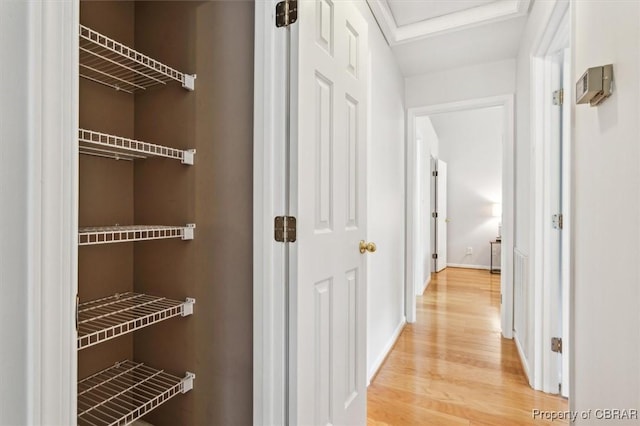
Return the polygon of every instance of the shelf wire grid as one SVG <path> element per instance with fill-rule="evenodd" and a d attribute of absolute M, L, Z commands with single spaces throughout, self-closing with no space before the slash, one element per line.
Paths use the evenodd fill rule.
<path fill-rule="evenodd" d="M 148 225 L 133 225 L 131 226 L 114 226 L 92 227 L 83 227 L 79 228 L 79 245 L 89 245 L 152 240 L 174 238 L 184 238 L 184 227 L 172 226 Z"/>
<path fill-rule="evenodd" d="M 127 292 L 92 301 L 80 303 L 78 314 L 78 350 L 83 349 L 171 318 L 183 315 L 183 306 L 186 302 L 174 300 L 143 294 Z"/>
<path fill-rule="evenodd" d="M 124 160 L 129 160 L 142 159 L 150 157 L 163 157 L 178 160 L 184 163 L 185 155 L 184 150 L 177 149 L 155 144 L 84 129 L 79 129 L 80 153 L 85 154 Z"/>
<path fill-rule="evenodd" d="M 159 62 L 89 28 L 80 24 L 80 74 L 83 78 L 129 93 L 159 85 L 165 85 L 169 82 L 178 81 L 185 85 L 185 74 Z"/>
<path fill-rule="evenodd" d="M 176 395 L 183 392 L 183 383 L 188 377 L 184 379 L 133 361 L 124 361 L 78 382 L 78 425 L 85 426 L 117 426 L 129 424 L 152 410 Z"/>

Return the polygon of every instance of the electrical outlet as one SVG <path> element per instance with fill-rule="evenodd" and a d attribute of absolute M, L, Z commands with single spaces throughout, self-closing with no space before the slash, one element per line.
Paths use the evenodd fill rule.
<path fill-rule="evenodd" d="M 467 247 L 466 250 L 466 255 L 472 255 L 473 253 L 473 248 L 471 247 Z"/>

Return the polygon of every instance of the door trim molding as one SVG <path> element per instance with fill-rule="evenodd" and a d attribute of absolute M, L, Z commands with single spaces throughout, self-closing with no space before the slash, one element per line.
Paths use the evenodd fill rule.
<path fill-rule="evenodd" d="M 406 171 L 407 198 L 406 219 L 406 249 L 405 314 L 409 323 L 415 322 L 416 314 L 416 288 L 422 284 L 418 282 L 415 271 L 417 247 L 417 239 L 413 237 L 418 226 L 419 215 L 418 196 L 415 183 L 418 177 L 417 142 L 415 124 L 418 117 L 436 114 L 497 106 L 503 106 L 504 131 L 502 187 L 503 209 L 502 243 L 505 248 L 502 253 L 501 291 L 504 297 L 501 312 L 501 326 L 503 337 L 511 339 L 513 335 L 513 267 L 515 192 L 515 166 L 514 97 L 512 93 L 493 97 L 471 99 L 457 102 L 410 108 L 407 110 Z"/>
<path fill-rule="evenodd" d="M 275 0 L 255 0 L 254 100 L 253 231 L 253 425 L 286 424 L 287 396 L 286 331 L 284 287 L 285 281 L 285 244 L 275 242 L 273 232 L 273 217 L 286 213 L 285 187 L 286 91 L 286 56 L 287 28 L 275 28 Z"/>
<path fill-rule="evenodd" d="M 10 120 L 2 124 L 2 135 L 8 135 L 6 151 L 15 153 L 3 160 L 3 175 L 15 178 L 0 190 L 0 199 L 17 209 L 10 217 L 20 215 L 19 219 L 7 223 L 2 219 L 0 257 L 7 253 L 20 261 L 2 263 L 3 284 L 1 296 L 8 299 L 21 311 L 19 316 L 9 312 L 10 320 L 0 322 L 0 335 L 11 339 L 12 350 L 0 355 L 2 365 L 12 369 L 11 377 L 20 377 L 22 384 L 7 379 L 0 382 L 0 394 L 16 396 L 3 401 L 11 405 L 9 423 L 22 422 L 26 424 L 56 424 L 75 425 L 77 421 L 76 397 L 77 381 L 77 335 L 75 327 L 75 302 L 77 291 L 78 179 L 78 51 L 79 5 L 77 0 L 62 0 L 54 2 L 9 2 L 5 5 L 11 18 L 3 22 L 0 31 L 14 45 L 8 50 L 19 49 L 22 53 L 13 55 L 10 74 L 20 73 L 14 84 L 21 88 L 3 93 L 2 110 L 11 109 Z M 5 418 L 5 413 L 0 413 L 0 424 Z"/>
<path fill-rule="evenodd" d="M 528 321 L 532 324 L 533 354 L 528 354 L 532 359 L 527 360 L 530 370 L 530 384 L 534 389 L 552 393 L 558 393 L 557 364 L 553 360 L 550 348 L 550 340 L 553 334 L 549 308 L 552 304 L 552 287 L 549 266 L 549 255 L 551 220 L 551 212 L 548 207 L 551 188 L 545 172 L 548 168 L 551 160 L 549 136 L 551 131 L 550 110 L 552 106 L 550 90 L 551 69 L 550 65 L 551 55 L 567 47 L 570 43 L 569 1 L 558 0 L 549 15 L 547 21 L 531 51 L 531 116 L 530 137 L 534 154 L 531 158 L 531 193 L 532 219 L 530 224 L 531 260 L 529 278 L 533 291 L 533 311 L 529 313 Z M 565 283 L 563 290 L 565 317 L 569 318 L 571 307 L 571 270 L 570 247 L 571 217 L 570 195 L 571 165 L 570 136 L 564 144 L 563 161 L 563 178 L 564 192 L 563 196 L 564 232 L 562 255 L 562 276 Z M 563 321 L 563 370 L 568 369 L 570 354 L 570 330 L 567 321 Z M 572 81 L 567 86 L 565 77 L 564 98 L 566 102 L 572 102 L 573 98 Z M 570 383 L 567 379 L 562 391 L 563 395 L 568 396 Z M 565 73 L 571 75 L 571 70 L 566 69 Z"/>

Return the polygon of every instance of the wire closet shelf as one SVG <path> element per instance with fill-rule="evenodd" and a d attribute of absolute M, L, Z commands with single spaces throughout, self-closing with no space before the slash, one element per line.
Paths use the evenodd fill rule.
<path fill-rule="evenodd" d="M 162 157 L 177 160 L 184 164 L 193 165 L 194 161 L 195 149 L 183 150 L 136 140 L 85 129 L 79 129 L 79 151 L 81 154 L 112 158 L 118 160 L 128 160 L 145 159 L 151 157 Z"/>
<path fill-rule="evenodd" d="M 187 372 L 184 379 L 133 361 L 122 361 L 107 369 L 86 378 L 78 382 L 78 425 L 85 426 L 114 426 L 127 425 L 138 419 L 176 395 L 187 392 L 193 388 L 194 374 Z"/>
<path fill-rule="evenodd" d="M 184 301 L 173 300 L 145 294 L 127 292 L 92 301 L 81 303 L 78 310 L 78 350 L 86 348 L 174 317 L 180 316 L 184 317 L 192 314 L 195 299 L 189 298 Z"/>
<path fill-rule="evenodd" d="M 194 90 L 196 76 L 183 73 L 168 66 L 95 31 L 81 24 L 79 29 L 80 71 L 80 76 L 84 78 L 124 92 L 131 93 L 159 85 L 165 85 L 170 82 L 175 81 L 180 82 L 185 89 Z"/>
<path fill-rule="evenodd" d="M 90 245 L 116 243 L 164 239 L 177 238 L 184 240 L 192 240 L 194 237 L 195 224 L 188 224 L 184 226 L 141 225 L 123 226 L 83 227 L 79 228 L 78 241 L 78 245 Z"/>

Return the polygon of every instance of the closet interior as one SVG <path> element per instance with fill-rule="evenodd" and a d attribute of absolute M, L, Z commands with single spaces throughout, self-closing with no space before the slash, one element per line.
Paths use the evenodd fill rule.
<path fill-rule="evenodd" d="M 196 183 L 198 178 L 197 97 L 198 83 L 207 77 L 196 76 L 197 11 L 199 3 L 193 2 L 81 1 L 79 37 L 79 228 L 77 329 L 78 333 L 78 425 L 125 425 L 141 419 L 155 425 L 190 424 L 194 393 L 198 391 L 197 337 L 199 311 L 208 309 L 206 303 L 197 305 L 199 256 L 196 199 Z"/>

